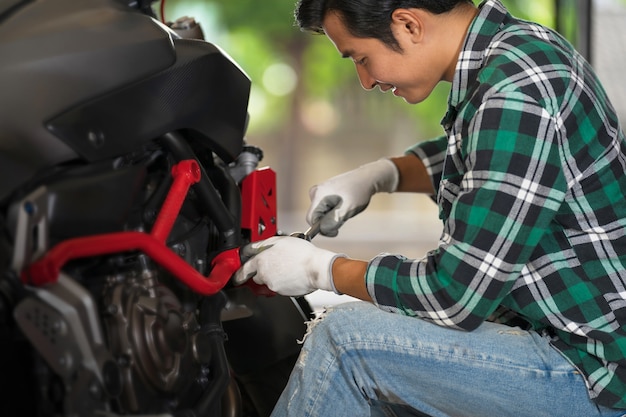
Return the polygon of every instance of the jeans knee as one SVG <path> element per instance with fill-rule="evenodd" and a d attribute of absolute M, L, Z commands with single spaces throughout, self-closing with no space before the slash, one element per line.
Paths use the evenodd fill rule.
<path fill-rule="evenodd" d="M 306 339 L 313 339 L 310 343 L 334 346 L 341 345 L 351 340 L 353 336 L 361 331 L 367 311 L 377 310 L 378 309 L 374 306 L 364 302 L 352 302 L 341 304 L 328 309 L 315 319 L 309 322 Z"/>

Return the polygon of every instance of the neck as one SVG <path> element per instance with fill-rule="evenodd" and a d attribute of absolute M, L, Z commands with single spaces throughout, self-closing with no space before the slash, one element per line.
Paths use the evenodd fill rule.
<path fill-rule="evenodd" d="M 441 50 L 451 51 L 448 58 L 449 62 L 443 78 L 444 81 L 452 82 L 459 58 L 469 27 L 479 12 L 477 7 L 468 3 L 462 3 L 442 18 L 446 19 L 446 24 L 439 27 L 448 29 L 453 28 L 452 33 L 446 29 L 447 33 L 442 33 L 442 38 L 444 42 L 448 42 L 448 47 Z"/>

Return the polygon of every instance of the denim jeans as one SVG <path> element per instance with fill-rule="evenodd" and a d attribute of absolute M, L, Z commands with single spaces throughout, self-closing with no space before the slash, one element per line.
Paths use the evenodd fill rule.
<path fill-rule="evenodd" d="M 407 416 L 520 417 L 616 417 L 626 415 L 626 410 L 612 410 L 598 406 L 589 399 L 584 381 L 578 371 L 540 335 L 534 332 L 487 322 L 471 333 L 440 327 L 422 320 L 385 312 L 366 302 L 351 302 L 333 308 L 313 324 L 314 328 L 306 338 L 302 351 L 288 383 L 273 412 L 272 417 L 292 416 L 297 417 L 327 416 L 331 417 L 390 416 L 401 417 Z"/>

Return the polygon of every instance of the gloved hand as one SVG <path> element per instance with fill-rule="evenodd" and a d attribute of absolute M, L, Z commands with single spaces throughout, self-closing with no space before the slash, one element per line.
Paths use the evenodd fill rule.
<path fill-rule="evenodd" d="M 259 285 L 265 285 L 271 290 L 279 294 L 287 296 L 299 296 L 308 294 L 318 289 L 336 292 L 332 279 L 332 264 L 337 257 L 346 257 L 342 254 L 337 254 L 317 247 L 306 240 L 288 236 L 280 236 L 253 243 L 243 248 L 248 253 L 242 253 L 242 257 L 252 256 L 234 275 L 234 282 L 236 286 L 242 284 L 251 278 Z"/>
<path fill-rule="evenodd" d="M 396 192 L 399 180 L 398 169 L 390 159 L 384 158 L 364 165 L 354 170 L 341 174 L 311 188 L 309 192 L 311 203 L 305 219 L 311 225 L 321 218 L 320 231 L 322 235 L 333 237 L 338 234 L 338 230 L 345 221 L 364 210 L 368 205 L 373 195 L 379 192 Z"/>

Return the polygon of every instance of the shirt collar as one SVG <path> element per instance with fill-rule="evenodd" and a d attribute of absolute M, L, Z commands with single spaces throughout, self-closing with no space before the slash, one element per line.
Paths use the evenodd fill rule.
<path fill-rule="evenodd" d="M 482 68 L 487 49 L 493 38 L 503 25 L 510 17 L 506 9 L 499 0 L 485 0 L 479 6 L 479 13 L 471 24 L 458 60 L 449 98 L 449 104 L 450 108 L 456 108 L 465 98 L 469 90 L 474 84 L 477 78 L 479 70 Z"/>

